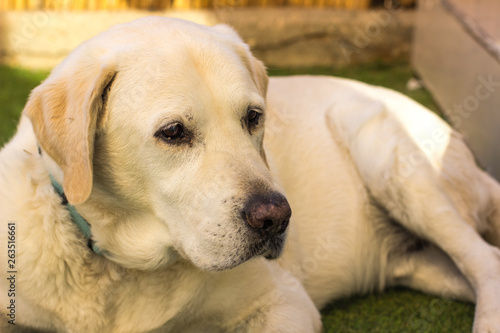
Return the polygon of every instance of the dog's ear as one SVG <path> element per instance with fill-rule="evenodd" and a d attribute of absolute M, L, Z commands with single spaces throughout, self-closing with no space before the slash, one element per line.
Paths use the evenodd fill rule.
<path fill-rule="evenodd" d="M 236 38 L 239 42 L 243 42 L 243 41 L 237 32 L 230 26 L 226 24 L 218 24 L 214 26 L 213 25 L 213 29 L 220 33 L 221 33 L 232 36 L 232 37 Z"/>
<path fill-rule="evenodd" d="M 102 110 L 105 96 L 103 92 L 108 84 L 112 81 L 116 73 L 114 62 L 109 60 L 101 61 L 93 57 L 79 57 L 75 59 L 68 59 L 57 68 L 53 72 L 42 84 L 33 90 L 23 112 L 30 118 L 39 144 L 43 149 L 60 167 L 64 173 L 63 188 L 69 203 L 76 204 L 84 202 L 89 196 L 92 190 L 93 176 L 93 166 L 94 138 L 99 115 Z"/>
<path fill-rule="evenodd" d="M 266 69 L 263 63 L 251 55 L 252 61 L 252 66 L 254 78 L 254 82 L 256 83 L 257 87 L 264 98 L 266 97 L 267 90 L 268 86 L 268 78 Z"/>
<path fill-rule="evenodd" d="M 268 80 L 267 72 L 265 67 L 263 63 L 257 59 L 251 54 L 249 46 L 245 44 L 241 37 L 233 28 L 227 25 L 223 24 L 219 24 L 213 27 L 213 29 L 220 33 L 227 35 L 233 38 L 233 40 L 241 45 L 241 50 L 237 50 L 242 58 L 245 59 L 250 58 L 250 64 L 249 69 L 253 76 L 253 79 L 263 97 L 265 97 L 267 92 Z"/>

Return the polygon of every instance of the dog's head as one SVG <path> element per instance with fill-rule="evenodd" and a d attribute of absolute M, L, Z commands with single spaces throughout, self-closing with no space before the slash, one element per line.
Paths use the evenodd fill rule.
<path fill-rule="evenodd" d="M 255 256 L 278 257 L 281 253 L 291 212 L 289 205 L 270 175 L 263 148 L 264 124 L 266 116 L 265 94 L 267 87 L 267 77 L 263 65 L 251 55 L 248 48 L 233 30 L 226 26 L 206 27 L 175 19 L 152 17 L 117 26 L 81 45 L 31 94 L 24 113 L 31 119 L 38 141 L 47 157 L 47 165 L 55 177 L 62 182 L 66 196 L 89 221 L 97 245 L 109 253 L 109 258 L 127 267 L 152 269 L 168 263 L 177 253 L 202 269 L 215 270 L 231 268 Z"/>

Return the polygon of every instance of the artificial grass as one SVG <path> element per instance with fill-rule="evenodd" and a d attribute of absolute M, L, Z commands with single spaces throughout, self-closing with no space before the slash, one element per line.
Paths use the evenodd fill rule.
<path fill-rule="evenodd" d="M 358 332 L 439 333 L 471 332 L 474 310 L 474 305 L 440 298 L 401 288 L 393 288 L 381 294 L 374 294 L 362 296 L 357 296 L 333 302 L 322 311 L 325 332 L 353 333 Z M 328 68 L 281 69 L 269 68 L 270 75 L 287 75 L 300 74 L 333 75 L 356 79 L 369 83 L 388 87 L 404 93 L 432 110 L 437 111 L 437 107 L 429 93 L 425 89 L 406 91 L 406 82 L 413 76 L 411 68 L 407 63 L 399 64 L 376 64 L 336 69 Z M 0 146 L 4 144 L 8 138 L 14 134 L 18 118 L 23 108 L 30 90 L 40 83 L 43 78 L 47 76 L 48 72 L 27 70 L 0 66 Z"/>
<path fill-rule="evenodd" d="M 34 71 L 4 66 L 0 66 L 0 147 L 14 134 L 20 114 L 23 109 L 30 91 L 40 83 L 49 73 L 45 71 Z"/>
<path fill-rule="evenodd" d="M 325 75 L 336 76 L 354 79 L 370 84 L 387 87 L 403 93 L 435 112 L 441 114 L 437 106 L 429 92 L 424 89 L 419 89 L 411 91 L 406 89 L 406 85 L 409 79 L 413 77 L 413 73 L 411 68 L 408 63 L 386 64 L 388 63 L 374 63 L 366 65 L 353 67 L 333 68 L 268 68 L 269 75 L 274 76 L 303 75 L 303 74 L 318 75 Z"/>
<path fill-rule="evenodd" d="M 325 333 L 343 332 L 348 333 L 368 332 L 387 333 L 391 332 L 412 333 L 450 333 L 471 332 L 473 319 L 474 309 L 473 305 L 423 294 L 412 290 L 401 288 L 392 288 L 380 294 L 373 294 L 353 297 L 333 302 L 322 311 Z"/>

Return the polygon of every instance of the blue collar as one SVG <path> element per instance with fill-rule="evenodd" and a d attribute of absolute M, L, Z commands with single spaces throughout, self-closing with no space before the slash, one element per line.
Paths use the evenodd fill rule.
<path fill-rule="evenodd" d="M 69 204 L 62 187 L 53 177 L 53 176 L 49 174 L 53 188 L 58 193 L 62 200 L 62 203 L 70 213 L 71 219 L 88 241 L 88 246 L 97 254 L 102 256 L 104 251 L 97 246 L 92 238 L 91 227 L 89 223 L 78 213 L 73 205 Z"/>
<path fill-rule="evenodd" d="M 66 208 L 69 212 L 71 217 L 72 222 L 76 225 L 88 241 L 88 247 L 92 250 L 98 255 L 102 256 L 106 251 L 102 250 L 96 245 L 94 240 L 92 239 L 91 228 L 90 224 L 77 212 L 74 206 L 69 203 L 64 192 L 63 188 L 53 177 L 49 172 L 49 176 L 53 187 L 57 194 L 61 197 L 62 203 Z M 41 145 L 37 144 L 38 152 L 41 157 L 42 154 Z"/>

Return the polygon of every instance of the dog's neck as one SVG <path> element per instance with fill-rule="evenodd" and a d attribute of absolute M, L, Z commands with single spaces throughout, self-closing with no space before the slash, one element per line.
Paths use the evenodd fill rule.
<path fill-rule="evenodd" d="M 74 206 L 69 203 L 64 192 L 63 188 L 53 175 L 49 169 L 49 176 L 53 187 L 55 191 L 61 198 L 61 203 L 68 211 L 71 217 L 72 222 L 77 226 L 80 231 L 84 236 L 88 243 L 88 247 L 97 254 L 102 256 L 105 253 L 95 243 L 95 242 L 92 238 L 91 226 L 78 212 Z M 38 152 L 41 157 L 43 155 L 41 147 L 38 144 Z"/>
<path fill-rule="evenodd" d="M 91 230 L 88 234 L 79 227 L 81 233 L 92 237 L 85 237 L 90 240 L 91 249 L 123 267 L 144 270 L 148 270 L 167 267 L 179 260 L 180 256 L 173 246 L 168 229 L 163 221 L 159 220 L 153 213 L 139 209 L 132 209 L 131 206 L 116 199 L 97 186 L 93 191 L 91 196 L 85 202 L 74 207 L 75 212 L 91 226 Z M 44 165 L 53 180 L 52 185 L 56 191 L 57 184 L 62 184 L 64 176 L 62 170 L 49 155 L 41 150 L 41 156 Z M 63 197 L 59 193 L 62 202 Z"/>

